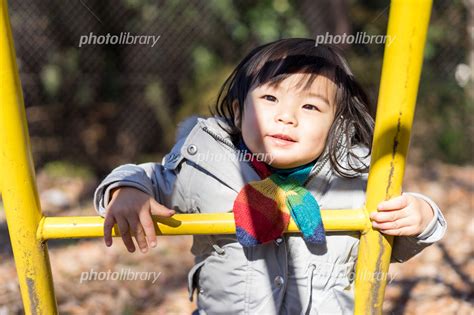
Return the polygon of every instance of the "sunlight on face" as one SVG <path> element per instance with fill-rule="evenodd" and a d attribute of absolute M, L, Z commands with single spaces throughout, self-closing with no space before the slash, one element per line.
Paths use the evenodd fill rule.
<path fill-rule="evenodd" d="M 241 123 L 242 136 L 246 144 L 253 153 L 266 153 L 266 157 L 272 157 L 265 161 L 274 167 L 281 168 L 290 168 L 306 164 L 320 156 L 324 149 L 329 130 L 334 119 L 335 111 L 335 104 L 334 104 L 336 87 L 332 81 L 321 75 L 314 80 L 309 88 L 305 89 L 305 83 L 310 76 L 307 74 L 293 74 L 276 86 L 263 85 L 250 90 L 246 98 Z M 237 122 L 241 116 L 237 114 Z"/>

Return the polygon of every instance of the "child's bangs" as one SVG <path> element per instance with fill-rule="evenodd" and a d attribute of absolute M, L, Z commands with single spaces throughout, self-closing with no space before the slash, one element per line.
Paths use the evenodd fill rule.
<path fill-rule="evenodd" d="M 265 63 L 252 75 L 250 75 L 253 79 L 251 85 L 252 86 L 256 87 L 267 84 L 274 86 L 278 86 L 283 81 L 292 75 L 297 74 L 309 74 L 306 76 L 302 76 L 300 80 L 295 84 L 298 89 L 307 89 L 311 87 L 315 79 L 319 76 L 323 76 L 336 83 L 335 78 L 336 80 L 336 66 L 331 63 L 325 58 L 312 56 L 296 55 L 298 56 L 290 56 L 277 60 L 270 60 Z"/>

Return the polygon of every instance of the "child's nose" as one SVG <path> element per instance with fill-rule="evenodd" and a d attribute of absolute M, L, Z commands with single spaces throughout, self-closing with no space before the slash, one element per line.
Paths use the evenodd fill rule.
<path fill-rule="evenodd" d="M 297 120 L 295 114 L 290 110 L 280 110 L 276 115 L 276 121 L 280 123 L 295 125 L 297 124 Z"/>

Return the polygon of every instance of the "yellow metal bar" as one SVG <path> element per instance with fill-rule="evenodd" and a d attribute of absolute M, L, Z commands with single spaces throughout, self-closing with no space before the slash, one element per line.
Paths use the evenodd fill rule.
<path fill-rule="evenodd" d="M 391 4 L 387 35 L 391 37 L 393 41 L 390 45 L 386 44 L 385 48 L 374 135 L 372 157 L 367 189 L 366 212 L 376 211 L 377 204 L 382 201 L 400 195 L 405 167 L 405 163 L 414 114 L 418 87 L 423 59 L 423 52 L 431 9 L 431 0 L 392 0 Z M 389 267 L 393 237 L 385 236 L 375 230 L 370 230 L 361 236 L 358 259 L 356 267 L 355 304 L 355 314 L 381 314 L 386 282 L 386 277 Z"/>
<path fill-rule="evenodd" d="M 235 234 L 235 225 L 234 218 L 232 213 L 217 213 L 213 214 L 177 214 L 170 218 L 154 218 L 156 229 L 158 235 L 187 235 L 210 234 Z M 80 238 L 103 237 L 103 227 L 104 219 L 97 216 L 84 216 L 82 217 L 43 217 L 38 230 L 37 238 L 41 240 L 71 238 Z M 366 230 L 370 222 L 363 209 L 351 209 L 341 210 L 322 210 L 322 215 L 324 226 L 327 231 L 359 231 Z M 300 232 L 292 219 L 286 232 Z M 119 236 L 119 232 L 116 225 L 113 231 L 113 236 Z"/>
<path fill-rule="evenodd" d="M 42 215 L 38 198 L 25 114 L 22 92 L 19 80 L 6 0 L 0 0 L 0 144 L 0 154 L 1 158 L 0 173 L 3 200 L 20 287 L 21 293 L 26 314 L 56 314 L 57 310 L 47 248 L 46 244 L 36 238 L 36 233 Z"/>

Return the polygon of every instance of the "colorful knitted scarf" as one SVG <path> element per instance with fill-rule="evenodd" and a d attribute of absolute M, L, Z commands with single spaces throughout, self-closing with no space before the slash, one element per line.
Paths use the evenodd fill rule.
<path fill-rule="evenodd" d="M 316 161 L 290 169 L 278 169 L 256 159 L 250 158 L 250 163 L 262 180 L 249 182 L 242 188 L 234 202 L 233 209 L 236 227 L 236 233 L 239 243 L 247 247 L 265 243 L 280 237 L 288 225 L 291 216 L 302 233 L 303 237 L 307 242 L 319 244 L 325 243 L 325 232 L 322 222 L 320 208 L 317 201 L 303 185 Z M 241 140 L 238 146 L 249 157 L 253 157 L 245 143 Z"/>

